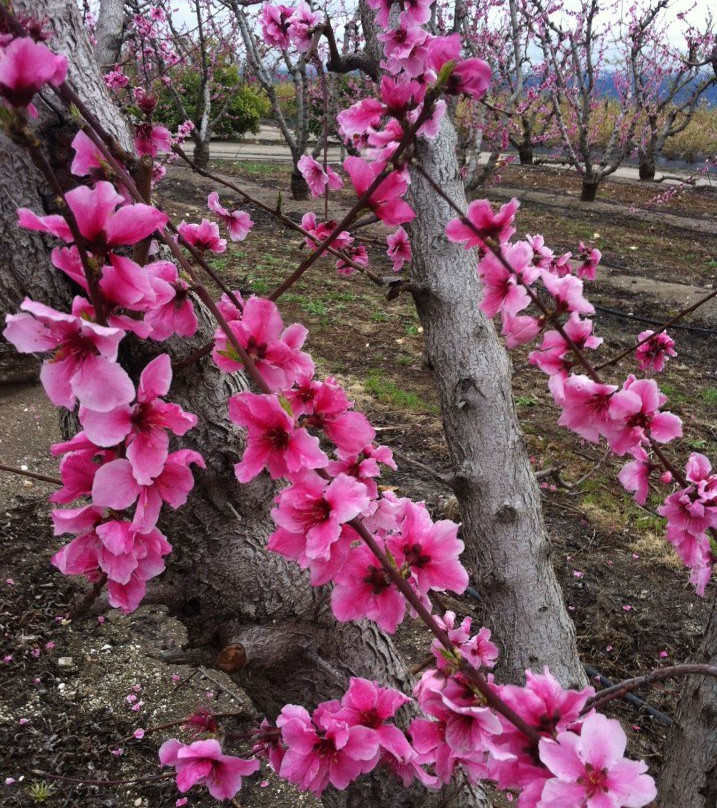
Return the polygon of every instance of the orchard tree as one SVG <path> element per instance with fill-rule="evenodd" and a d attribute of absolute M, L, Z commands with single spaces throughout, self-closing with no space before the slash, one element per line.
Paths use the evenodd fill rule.
<path fill-rule="evenodd" d="M 626 84 L 634 101 L 639 121 L 635 135 L 641 180 L 655 180 L 656 164 L 668 139 L 684 131 L 691 124 L 695 112 L 708 89 L 717 83 L 717 72 L 713 68 L 708 57 L 715 43 L 712 21 L 708 19 L 701 30 L 690 24 L 682 37 L 676 38 L 672 27 L 665 18 L 665 12 L 669 7 L 669 0 L 659 0 L 645 6 L 634 6 L 630 8 L 626 31 L 622 38 L 622 44 L 626 52 L 624 58 L 628 75 Z"/>
<path fill-rule="evenodd" d="M 717 480 L 706 457 L 694 452 L 684 465 L 667 454 L 682 428 L 653 377 L 618 376 L 614 385 L 587 356 L 598 346 L 582 281 L 594 279 L 600 255 L 589 250 L 575 263 L 552 253 L 540 237 L 515 242 L 516 200 L 495 212 L 485 199 L 467 205 L 455 161 L 455 133 L 444 110 L 453 96 L 482 97 L 491 79 L 486 62 L 460 58 L 460 37 L 427 34 L 428 6 L 415 5 L 399 13 L 381 3 L 375 27 L 364 30 L 369 55 L 383 43 L 383 76 L 376 94 L 339 113 L 341 127 L 363 153 L 343 162 L 357 199 L 340 223 L 318 223 L 313 213 L 298 228 L 314 249 L 267 299 L 226 289 L 211 268 L 211 255 L 227 249 L 218 225 L 235 241 L 248 237 L 252 222 L 244 211 L 228 211 L 213 192 L 207 206 L 218 221 L 175 225 L 136 185 L 127 126 L 110 112 L 107 127 L 66 80 L 69 62 L 42 43 L 40 29 L 0 9 L 7 33 L 0 65 L 8 153 L 25 154 L 36 171 L 24 181 L 49 186 L 58 210 L 19 209 L 19 227 L 52 239 L 52 265 L 75 285 L 71 303 L 43 277 L 35 288 L 46 304 L 28 297 L 8 319 L 4 334 L 20 351 L 43 354 L 41 381 L 53 404 L 75 413 L 82 431 L 52 449 L 62 459 L 55 505 L 55 534 L 75 536 L 52 559 L 60 571 L 89 578 L 94 596 L 106 587 L 109 604 L 131 613 L 143 599 L 167 604 L 185 623 L 199 659 L 210 658 L 237 677 L 267 719 L 223 739 L 242 755 L 230 755 L 215 738 L 162 744 L 160 762 L 175 769 L 181 791 L 203 784 L 216 799 L 232 798 L 264 758 L 282 778 L 334 805 L 477 803 L 471 786 L 456 795 L 420 791 L 420 785 L 456 790 L 460 775 L 474 785 L 487 778 L 534 808 L 567 804 L 643 808 L 657 795 L 644 763 L 625 759 L 626 733 L 596 709 L 636 683 L 594 698 L 592 688 L 570 689 L 573 646 L 559 643 L 549 566 L 525 526 L 541 528 L 534 482 L 522 450 L 510 398 L 508 364 L 489 319 L 499 314 L 508 347 L 543 338 L 530 358 L 546 375 L 564 427 L 628 460 L 618 479 L 643 504 L 652 484 L 664 486 L 667 533 L 703 595 L 713 568 L 710 531 L 717 527 Z M 284 325 L 276 301 L 329 250 L 342 273 L 369 271 L 350 231 L 366 208 L 394 231 L 387 242 L 395 268 L 411 260 L 407 280 L 426 331 L 427 352 L 439 386 L 447 441 L 457 468 L 453 481 L 463 512 L 467 563 L 482 530 L 490 533 L 479 573 L 486 603 L 509 613 L 504 635 L 520 635 L 520 648 L 508 648 L 508 675 L 521 651 L 531 666 L 560 650 L 556 664 L 565 685 L 548 673 L 527 672 L 525 683 L 501 684 L 492 672 L 499 654 L 488 631 L 434 612 L 433 593 L 462 592 L 469 582 L 456 523 L 432 520 L 424 505 L 378 490 L 380 467 L 393 464 L 389 448 L 375 444 L 375 430 L 334 381 L 317 379 L 301 324 Z M 414 688 L 414 716 L 394 722 L 409 682 L 388 636 L 407 615 L 417 616 L 433 634 L 433 661 Z M 38 91 L 69 108 L 82 130 L 72 136 L 70 173 L 48 162 L 34 117 Z M 658 373 L 676 351 L 665 330 L 641 333 L 633 353 L 642 373 Z M 270 9 L 266 37 L 279 36 L 287 22 L 304 45 L 318 34 L 302 10 Z M 44 2 L 59 51 L 78 29 L 79 14 Z M 305 160 L 300 169 L 315 196 L 341 182 L 329 166 Z M 86 85 L 100 81 L 86 48 L 72 51 Z M 206 271 L 224 290 L 215 302 L 200 278 Z M 193 725 L 215 735 L 215 717 L 192 716 Z M 149 262 L 145 242 L 152 236 L 164 249 Z M 517 579 L 536 588 L 505 597 Z M 158 525 L 173 539 L 175 559 L 158 582 L 172 547 Z M 684 793 L 691 800 L 705 779 L 695 778 Z M 671 672 L 716 674 L 713 665 Z M 485 575 L 503 575 L 495 589 L 486 586 Z M 533 616 L 529 597 L 545 598 Z M 614 368 L 626 353 L 600 365 Z"/>
<path fill-rule="evenodd" d="M 486 8 L 473 4 L 459 6 L 462 12 L 459 27 L 467 54 L 486 59 L 492 69 L 492 83 L 486 100 L 461 102 L 459 124 L 466 132 L 466 140 L 472 141 L 473 149 L 468 158 L 466 185 L 484 185 L 500 155 L 510 144 L 517 152 L 521 166 L 534 163 L 534 148 L 555 137 L 550 91 L 550 73 L 545 64 L 534 58 L 540 51 L 532 26 L 525 24 L 526 11 L 523 0 L 509 0 L 508 4 L 497 2 Z M 484 141 L 492 146 L 487 165 L 478 173 L 477 159 Z"/>
<path fill-rule="evenodd" d="M 183 125 L 194 144 L 194 161 L 203 168 L 209 164 L 211 138 L 228 131 L 238 137 L 248 130 L 257 131 L 259 118 L 265 107 L 264 99 L 248 85 L 243 76 L 241 39 L 236 30 L 236 22 L 221 3 L 210 0 L 193 0 L 191 5 L 194 16 L 192 25 L 179 26 L 173 19 L 172 13 L 163 0 L 154 0 L 148 9 L 146 4 L 130 0 L 129 4 L 133 11 L 132 23 L 125 37 L 126 58 L 133 63 L 132 74 L 145 92 L 161 102 L 156 114 L 163 111 L 168 101 L 173 107 L 172 122 Z M 120 92 L 127 86 L 127 69 L 111 71 L 106 80 Z M 164 119 L 163 124 L 170 123 L 170 119 Z"/>
<path fill-rule="evenodd" d="M 631 93 L 622 96 L 617 113 L 613 116 L 600 79 L 608 72 L 609 27 L 612 16 L 618 12 L 616 2 L 603 3 L 599 0 L 581 0 L 575 10 L 564 8 L 560 17 L 551 12 L 553 8 L 538 0 L 530 0 L 525 21 L 532 26 L 543 53 L 545 62 L 550 73 L 551 103 L 565 158 L 582 177 L 581 200 L 594 201 L 600 181 L 616 171 L 631 150 L 638 117 Z M 607 117 L 610 133 L 604 146 L 599 144 L 600 129 Z"/>

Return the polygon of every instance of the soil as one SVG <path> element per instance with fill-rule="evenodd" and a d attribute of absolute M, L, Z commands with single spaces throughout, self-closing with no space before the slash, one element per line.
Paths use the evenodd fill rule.
<path fill-rule="evenodd" d="M 158 609 L 146 605 L 127 618 L 115 613 L 68 618 L 83 584 L 61 577 L 48 562 L 60 543 L 52 534 L 45 498 L 53 485 L 3 473 L 0 477 L 2 560 L 0 564 L 0 720 L 1 778 L 15 778 L 15 784 L 0 787 L 0 802 L 9 806 L 95 806 L 165 808 L 179 797 L 172 779 L 117 785 L 78 784 L 54 779 L 56 775 L 104 781 L 158 776 L 157 747 L 177 729 L 149 730 L 185 716 L 201 704 L 219 712 L 250 711 L 244 695 L 222 673 L 166 663 L 159 656 L 183 643 L 183 628 Z M 602 448 L 576 440 L 556 425 L 557 414 L 542 376 L 526 364 L 527 350 L 514 351 L 514 395 L 536 470 L 560 469 L 541 479 L 546 518 L 553 545 L 553 558 L 577 632 L 582 660 L 614 681 L 691 658 L 698 645 L 715 585 L 699 600 L 687 582 L 687 574 L 664 539 L 662 520 L 656 515 L 657 491 L 644 509 L 636 506 L 615 481 L 620 462 L 604 459 Z M 323 373 L 336 375 L 378 428 L 380 440 L 395 448 L 400 469 L 384 481 L 400 493 L 426 500 L 433 513 L 457 518 L 454 498 L 438 477 L 449 470 L 432 375 L 423 360 L 421 328 L 408 295 L 388 302 L 382 290 L 361 277 L 341 278 L 325 258 L 281 299 L 284 321 L 302 320 L 310 329 L 308 345 Z M 636 228 L 625 206 L 645 203 L 642 185 L 606 182 L 605 191 L 621 201 L 610 216 L 575 205 L 568 216 L 527 201 L 519 215 L 520 232 L 542 232 L 556 249 L 575 249 L 579 240 L 593 240 L 603 251 L 608 265 L 589 295 L 606 308 L 663 319 L 682 304 L 679 289 L 697 293 L 715 280 L 715 239 L 696 239 L 663 225 Z M 671 454 L 682 462 L 691 450 L 717 457 L 717 355 L 714 344 L 717 320 L 700 312 L 693 321 L 708 331 L 673 331 L 680 356 L 669 364 L 661 382 L 673 410 L 685 418 L 685 437 L 671 445 Z M 0 387 L 0 451 L 3 463 L 55 477 L 57 469 L 46 447 L 59 436 L 57 415 L 37 384 Z M 227 284 L 265 295 L 296 266 L 302 240 L 255 207 L 245 204 L 256 224 L 250 237 L 213 263 Z M 288 200 L 289 169 L 280 165 L 242 167 L 223 163 L 218 170 L 238 177 L 249 192 L 273 206 L 282 192 L 282 210 L 297 219 L 307 206 Z M 609 708 L 625 725 L 632 753 L 646 759 L 654 772 L 658 770 L 667 727 L 622 701 Z M 174 168 L 162 186 L 162 204 L 175 216 L 196 218 L 202 214 L 211 183 Z M 241 804 L 249 808 L 313 805 L 315 801 L 264 773 L 241 792 Z M 598 310 L 596 330 L 606 340 L 599 357 L 606 358 L 629 346 L 645 325 Z M 563 173 L 510 167 L 503 172 L 505 184 L 534 183 L 563 197 L 574 192 Z M 430 641 L 417 626 L 406 625 L 398 638 L 411 665 L 423 661 Z M 640 695 L 668 716 L 675 712 L 680 682 L 665 682 Z M 694 218 L 715 215 L 717 203 L 701 192 L 683 201 L 673 213 Z M 386 231 L 375 225 L 363 230 L 374 267 L 381 276 L 391 274 L 379 245 Z M 462 614 L 477 615 L 480 605 L 467 596 L 446 604 Z M 659 295 L 635 282 L 642 278 L 669 284 Z M 213 804 L 200 789 L 188 793 L 192 807 Z M 333 199 L 331 215 L 337 215 L 350 197 L 346 191 Z M 234 208 L 231 191 L 221 199 Z M 140 727 L 146 734 L 141 740 L 132 736 Z"/>

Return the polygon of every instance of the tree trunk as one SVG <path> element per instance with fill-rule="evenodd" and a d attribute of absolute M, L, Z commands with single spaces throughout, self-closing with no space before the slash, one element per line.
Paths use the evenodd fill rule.
<path fill-rule="evenodd" d="M 583 177 L 582 183 L 580 201 L 591 202 L 595 200 L 599 183 L 599 179 L 591 174 Z"/>
<path fill-rule="evenodd" d="M 521 142 L 518 146 L 519 161 L 521 165 L 533 165 L 534 160 L 533 145 L 529 142 Z"/>
<path fill-rule="evenodd" d="M 290 188 L 292 196 L 292 199 L 299 201 L 309 199 L 310 191 L 305 179 L 297 167 L 295 165 L 291 173 Z"/>
<path fill-rule="evenodd" d="M 207 463 L 187 504 L 176 513 L 167 513 L 159 524 L 174 546 L 166 573 L 151 584 L 147 601 L 163 604 L 184 623 L 196 660 L 212 666 L 219 652 L 228 645 L 242 645 L 247 661 L 233 675 L 259 711 L 273 717 L 284 703 L 299 703 L 311 708 L 319 701 L 342 695 L 351 676 L 363 676 L 411 692 L 411 678 L 391 639 L 369 622 L 338 624 L 331 615 L 326 589 L 314 589 L 297 566 L 265 550 L 265 539 L 273 527 L 269 511 L 276 488 L 265 474 L 243 487 L 236 482 L 232 468 L 243 452 L 242 432 L 227 419 L 226 398 L 247 386 L 242 374 L 223 374 L 206 358 L 176 373 L 170 398 L 199 416 L 199 423 L 183 444 L 201 452 Z M 13 168 L 0 174 L 5 230 L 2 259 L 5 268 L 15 261 L 13 274 L 2 272 L 0 284 L 11 278 L 11 291 L 30 291 L 41 302 L 62 308 L 67 305 L 68 288 L 53 268 L 40 240 L 21 231 L 13 240 L 8 222 L 15 219 L 15 206 L 26 199 L 38 212 L 42 205 L 37 190 L 43 184 L 25 157 L 5 140 L 0 164 Z M 368 805 L 390 805 L 394 808 L 438 808 L 445 805 L 485 808 L 490 805 L 479 790 L 453 785 L 439 792 L 428 792 L 422 787 L 404 788 L 396 778 L 381 772 L 363 778 L 343 793 L 328 789 L 323 801 L 333 808 L 357 808 Z M 43 0 L 43 10 L 59 35 L 49 44 L 72 58 L 71 74 L 76 90 L 92 101 L 92 108 L 122 137 L 123 119 L 105 96 L 105 107 L 96 104 L 102 82 L 86 37 L 76 40 L 83 27 L 77 6 L 64 0 Z M 192 340 L 173 340 L 162 345 L 125 338 L 122 348 L 133 378 L 157 353 L 168 352 L 178 361 L 210 339 L 215 327 L 202 310 L 200 330 Z M 24 260 L 27 244 L 33 260 Z M 38 0 L 31 0 L 36 14 Z"/>
<path fill-rule="evenodd" d="M 195 141 L 195 144 L 193 152 L 193 160 L 199 168 L 205 169 L 208 168 L 210 156 L 210 142 L 208 139 L 201 141 Z"/>
<path fill-rule="evenodd" d="M 658 801 L 660 808 L 714 808 L 717 804 L 717 678 L 693 676 L 686 679 L 679 705 L 678 714 L 669 734 L 665 751 L 665 761 L 660 775 Z M 717 665 L 717 600 L 716 596 L 697 661 Z"/>
<path fill-rule="evenodd" d="M 95 53 L 98 64 L 103 73 L 109 71 L 118 61 L 122 44 L 125 23 L 124 0 L 101 0 L 95 33 Z"/>
<path fill-rule="evenodd" d="M 654 157 L 645 152 L 639 152 L 639 179 L 642 181 L 654 181 L 656 172 L 656 167 Z"/>
<path fill-rule="evenodd" d="M 541 670 L 546 664 L 565 686 L 585 683 L 585 676 L 577 656 L 574 629 L 563 604 L 562 595 L 550 561 L 550 546 L 542 519 L 538 488 L 528 460 L 512 399 L 510 363 L 493 326 L 477 307 L 482 293 L 477 277 L 475 253 L 445 239 L 445 223 L 456 215 L 418 172 L 413 171 L 410 189 L 417 218 L 411 223 L 412 265 L 411 279 L 417 309 L 425 331 L 426 349 L 438 386 L 445 434 L 454 469 L 457 496 L 463 521 L 464 561 L 471 570 L 486 608 L 485 618 L 502 650 L 500 675 L 514 681 L 522 680 L 526 668 Z M 467 206 L 455 156 L 455 129 L 445 118 L 439 135 L 434 141 L 418 141 L 421 165 L 462 211 Z"/>

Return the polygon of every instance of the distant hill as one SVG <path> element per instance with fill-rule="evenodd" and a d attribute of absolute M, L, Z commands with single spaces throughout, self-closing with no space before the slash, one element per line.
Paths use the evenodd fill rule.
<path fill-rule="evenodd" d="M 604 74 L 598 77 L 598 85 L 601 95 L 606 95 L 613 98 L 616 94 L 612 74 Z M 701 103 L 705 103 L 717 107 L 717 84 L 713 84 L 701 97 Z M 689 84 L 678 97 L 678 101 L 689 97 L 690 91 Z M 667 81 L 664 82 L 665 86 L 667 86 Z"/>

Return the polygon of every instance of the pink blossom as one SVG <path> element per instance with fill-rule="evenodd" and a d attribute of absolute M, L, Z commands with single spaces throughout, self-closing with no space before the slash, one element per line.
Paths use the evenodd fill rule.
<path fill-rule="evenodd" d="M 364 414 L 349 410 L 353 405 L 342 388 L 331 377 L 322 383 L 305 376 L 299 380 L 297 388 L 286 393 L 295 414 L 305 416 L 304 421 L 309 426 L 321 429 L 340 451 L 346 453 L 357 453 L 373 442 L 375 431 Z"/>
<path fill-rule="evenodd" d="M 499 696 L 543 737 L 552 738 L 576 724 L 588 698 L 594 695 L 594 689 L 588 686 L 579 691 L 564 689 L 546 667 L 542 675 L 527 671 L 525 686 L 504 685 L 499 688 Z M 530 788 L 529 796 L 537 789 L 536 801 L 527 803 L 535 806 L 543 784 L 549 775 L 534 757 L 532 750 L 526 749 L 522 733 L 506 719 L 500 718 L 504 730 L 493 742 L 495 760 L 492 765 L 492 773 L 501 788 Z M 520 806 L 526 801 L 521 797 Z"/>
<path fill-rule="evenodd" d="M 306 2 L 300 2 L 296 7 L 291 17 L 291 23 L 288 31 L 290 40 L 299 53 L 303 53 L 307 52 L 310 46 L 313 33 L 321 21 L 321 14 L 317 12 L 313 12 Z"/>
<path fill-rule="evenodd" d="M 341 132 L 345 138 L 352 139 L 365 135 L 370 129 L 377 127 L 386 111 L 386 105 L 377 99 L 373 98 L 365 98 L 338 113 L 337 119 Z"/>
<path fill-rule="evenodd" d="M 401 15 L 397 26 L 388 28 L 386 32 L 378 35 L 378 39 L 384 43 L 384 52 L 389 61 L 408 60 L 412 53 L 423 45 L 428 38 L 428 33 L 422 28 L 416 25 L 412 21 Z"/>
<path fill-rule="evenodd" d="M 675 342 L 665 331 L 653 336 L 653 332 L 649 329 L 638 334 L 638 342 L 651 338 L 638 347 L 635 352 L 635 358 L 641 370 L 648 371 L 661 372 L 669 358 L 677 356 L 677 352 L 674 349 Z"/>
<path fill-rule="evenodd" d="M 47 82 L 57 87 L 65 80 L 68 64 L 67 57 L 55 54 L 42 43 L 33 41 L 31 37 L 15 38 L 0 54 L 0 94 L 14 107 L 29 107 L 33 97 Z"/>
<path fill-rule="evenodd" d="M 610 411 L 612 398 L 617 388 L 617 386 L 598 383 L 583 375 L 573 375 L 566 380 L 564 386 L 563 412 L 560 417 L 559 424 L 568 428 L 589 441 L 597 442 L 601 435 L 606 435 L 610 422 Z"/>
<path fill-rule="evenodd" d="M 399 227 L 395 232 L 387 236 L 386 240 L 388 247 L 387 254 L 393 265 L 393 272 L 399 272 L 403 267 L 404 263 L 410 262 L 412 258 L 412 252 L 410 242 L 407 234 L 403 227 Z"/>
<path fill-rule="evenodd" d="M 402 594 L 398 591 L 369 548 L 363 544 L 350 549 L 345 563 L 336 577 L 331 599 L 332 610 L 335 617 L 340 621 L 357 620 L 365 617 L 375 621 L 381 628 L 389 633 L 393 633 L 404 617 L 406 602 Z"/>
<path fill-rule="evenodd" d="M 529 364 L 536 365 L 545 373 L 551 376 L 557 373 L 563 374 L 566 379 L 572 363 L 566 357 L 571 350 L 571 346 L 566 338 L 556 330 L 552 330 L 545 333 L 542 343 L 538 350 L 532 352 L 529 356 Z M 572 312 L 563 326 L 564 334 L 580 349 L 595 349 L 602 344 L 603 339 L 592 335 L 593 323 L 590 319 L 581 319 L 577 312 Z"/>
<path fill-rule="evenodd" d="M 395 226 L 410 221 L 415 217 L 415 213 L 409 205 L 400 198 L 407 191 L 407 181 L 401 173 L 394 171 L 388 175 L 372 193 L 366 203 L 381 220 L 388 226 Z M 377 164 L 370 164 L 361 158 L 350 156 L 344 160 L 344 168 L 348 173 L 354 186 L 357 196 L 362 196 L 369 188 L 381 172 L 381 166 Z"/>
<path fill-rule="evenodd" d="M 184 449 L 169 454 L 159 475 L 149 485 L 141 485 L 136 481 L 130 462 L 123 457 L 104 464 L 95 475 L 92 488 L 92 499 L 95 505 L 121 511 L 138 502 L 131 526 L 141 532 L 147 532 L 155 526 L 163 503 L 168 503 L 174 510 L 185 504 L 194 483 L 190 465 L 195 464 L 202 468 L 206 467 L 201 455 L 191 450 Z"/>
<path fill-rule="evenodd" d="M 649 479 L 653 466 L 650 462 L 646 453 L 640 446 L 632 450 L 635 459 L 627 463 L 621 470 L 618 475 L 619 480 L 627 492 L 634 492 L 634 498 L 637 503 L 641 505 L 645 504 L 649 491 Z"/>
<path fill-rule="evenodd" d="M 243 483 L 249 482 L 266 468 L 273 480 L 306 469 L 324 468 L 329 460 L 320 448 L 318 439 L 296 424 L 296 419 L 284 408 L 276 395 L 261 395 L 245 392 L 231 397 L 229 401 L 229 415 L 234 422 L 247 428 L 247 444 L 242 461 L 235 466 L 236 478 Z"/>
<path fill-rule="evenodd" d="M 197 329 L 198 322 L 187 283 L 179 277 L 177 267 L 170 261 L 157 261 L 145 266 L 145 270 L 155 291 L 156 297 L 155 305 L 145 314 L 145 321 L 151 328 L 150 337 L 155 340 L 164 341 L 174 334 L 181 336 L 193 336 Z"/>
<path fill-rule="evenodd" d="M 348 522 L 368 508 L 369 501 L 365 487 L 353 478 L 343 474 L 328 482 L 311 471 L 295 479 L 292 485 L 280 492 L 276 499 L 277 506 L 272 511 L 272 517 L 278 526 L 294 533 L 301 534 L 306 546 L 305 552 L 309 559 L 329 559 L 331 545 L 339 539 L 342 524 Z"/>
<path fill-rule="evenodd" d="M 485 667 L 492 668 L 499 654 L 497 646 L 490 641 L 491 631 L 483 626 L 476 635 L 471 636 L 472 618 L 465 617 L 458 627 L 455 626 L 455 612 L 447 611 L 442 618 L 438 617 L 436 619 L 446 630 L 450 639 L 463 658 L 476 668 Z M 438 640 L 433 640 L 431 650 L 436 660 L 437 669 L 441 670 L 448 669 L 449 665 L 442 651 L 442 646 Z"/>
<path fill-rule="evenodd" d="M 80 129 L 75 136 L 71 145 L 75 152 L 75 156 L 71 165 L 71 172 L 77 176 L 84 176 L 99 177 L 103 176 L 106 163 L 106 158 L 100 150 L 90 138 Z"/>
<path fill-rule="evenodd" d="M 402 560 L 421 594 L 426 594 L 431 590 L 443 591 L 448 590 L 461 594 L 468 584 L 468 574 L 460 562 L 459 557 L 465 545 L 457 537 L 458 525 L 448 520 L 441 520 L 434 523 L 424 506 L 407 501 L 405 505 L 403 522 L 398 533 L 389 537 L 387 544 L 394 557 Z"/>
<path fill-rule="evenodd" d="M 580 253 L 575 257 L 581 262 L 577 268 L 576 273 L 579 278 L 583 279 L 594 280 L 596 276 L 596 271 L 602 257 L 601 251 L 596 248 L 589 248 L 581 241 L 579 247 Z"/>
<path fill-rule="evenodd" d="M 545 269 L 549 268 L 553 260 L 553 251 L 545 245 L 544 237 L 541 235 L 534 235 L 536 236 L 527 235 L 526 240 L 530 245 L 534 252 L 533 262 L 534 266 Z"/>
<path fill-rule="evenodd" d="M 263 6 L 260 16 L 260 22 L 264 41 L 269 45 L 283 50 L 288 48 L 290 43 L 289 32 L 294 9 L 281 5 L 274 6 L 269 4 Z"/>
<path fill-rule="evenodd" d="M 215 223 L 203 218 L 200 224 L 181 222 L 177 229 L 181 238 L 194 248 L 200 251 L 209 250 L 216 253 L 223 253 L 226 249 L 226 240 L 219 237 L 219 226 Z"/>
<path fill-rule="evenodd" d="M 234 242 L 242 241 L 246 238 L 254 223 L 247 212 L 239 210 L 230 212 L 220 204 L 219 197 L 217 192 L 211 192 L 208 196 L 207 200 L 208 208 L 220 217 L 229 230 L 230 239 Z"/>
<path fill-rule="evenodd" d="M 532 341 L 538 334 L 544 325 L 541 320 L 535 317 L 528 315 L 511 315 L 503 311 L 502 316 L 502 324 L 501 333 L 505 339 L 506 346 L 510 349 Z"/>
<path fill-rule="evenodd" d="M 114 89 L 121 89 L 125 87 L 129 84 L 129 77 L 123 74 L 121 68 L 115 66 L 112 70 L 105 74 L 104 73 L 103 79 L 107 87 Z"/>
<path fill-rule="evenodd" d="M 60 475 L 64 486 L 50 496 L 51 503 L 66 504 L 82 496 L 88 496 L 91 492 L 95 474 L 103 464 L 111 461 L 115 458 L 116 454 L 113 450 L 100 448 L 91 442 L 86 436 L 84 432 L 79 432 L 72 440 L 62 444 L 55 444 L 52 448 L 52 455 L 64 454 L 60 464 Z"/>
<path fill-rule="evenodd" d="M 162 744 L 159 751 L 159 758 L 163 766 L 173 766 L 177 774 L 177 787 L 182 792 L 186 792 L 196 784 L 202 784 L 206 786 L 211 796 L 218 800 L 233 799 L 241 788 L 242 778 L 258 771 L 260 765 L 258 759 L 247 760 L 223 754 L 219 741 L 212 739 L 196 741 L 187 745 L 175 739 L 171 739 Z"/>
<path fill-rule="evenodd" d="M 93 187 L 79 186 L 66 193 L 65 198 L 75 217 L 79 231 L 90 244 L 94 253 L 101 255 L 116 246 L 135 244 L 166 225 L 169 216 L 152 206 L 140 203 L 128 205 L 124 204 L 124 198 L 116 192 L 112 184 L 102 180 Z M 24 208 L 18 208 L 18 223 L 22 228 L 49 233 L 69 243 L 75 241 L 64 217 L 55 214 L 41 217 Z"/>
<path fill-rule="evenodd" d="M 301 225 L 304 230 L 314 238 L 305 237 L 305 243 L 311 250 L 316 249 L 317 245 L 315 239 L 320 243 L 326 240 L 336 228 L 337 222 L 331 220 L 321 223 L 317 223 L 316 216 L 313 212 L 307 212 L 302 218 Z M 352 244 L 354 240 L 348 231 L 340 231 L 334 238 L 331 245 L 334 249 L 340 250 L 344 249 Z"/>
<path fill-rule="evenodd" d="M 327 165 L 326 169 L 310 155 L 303 155 L 298 161 L 297 166 L 309 186 L 312 196 L 317 197 L 322 195 L 327 187 L 332 190 L 339 190 L 342 186 L 342 180 L 336 172 Z"/>
<path fill-rule="evenodd" d="M 446 63 L 453 62 L 454 66 L 445 80 L 444 87 L 444 92 L 449 95 L 465 94 L 478 99 L 483 96 L 490 84 L 491 74 L 490 66 L 482 60 L 475 58 L 460 61 L 461 42 L 460 35 L 456 33 L 445 37 L 433 37 L 429 43 L 426 64 L 438 75 Z"/>
<path fill-rule="evenodd" d="M 465 242 L 466 249 L 474 247 L 485 247 L 486 241 L 493 241 L 499 244 L 505 244 L 515 232 L 513 225 L 515 215 L 520 203 L 516 198 L 501 206 L 499 212 L 494 214 L 490 202 L 484 199 L 471 202 L 464 217 L 471 226 L 467 224 L 461 219 L 452 219 L 446 226 L 445 232 L 449 240 L 455 242 Z"/>
<path fill-rule="evenodd" d="M 378 743 L 375 732 L 365 726 L 351 726 L 336 716 L 337 706 L 326 703 L 319 706 L 311 717 L 303 707 L 292 705 L 285 705 L 277 719 L 277 726 L 281 729 L 282 739 L 287 748 L 280 766 L 280 776 L 294 784 L 301 790 L 309 790 L 319 796 L 329 784 L 342 791 L 360 775 L 369 771 L 375 766 L 379 758 Z"/>
<path fill-rule="evenodd" d="M 138 156 L 148 155 L 154 158 L 160 152 L 167 152 L 171 151 L 172 134 L 165 126 L 153 125 L 148 122 L 139 125 L 136 130 L 134 140 L 135 148 Z"/>
<path fill-rule="evenodd" d="M 659 408 L 668 400 L 660 391 L 655 381 L 650 379 L 637 379 L 631 374 L 622 387 L 610 400 L 610 417 L 607 436 L 611 449 L 620 456 L 644 442 L 650 437 L 661 443 L 668 442 L 682 435 L 682 421 L 675 414 L 659 412 Z"/>
<path fill-rule="evenodd" d="M 336 267 L 338 274 L 346 277 L 353 275 L 358 271 L 354 265 L 367 266 L 369 262 L 368 255 L 366 248 L 363 244 L 354 244 L 344 248 L 343 252 L 347 259 L 351 261 L 351 265 L 343 258 L 339 258 L 336 263 Z"/>
<path fill-rule="evenodd" d="M 313 374 L 314 367 L 310 356 L 301 350 L 307 334 L 306 328 L 299 324 L 293 324 L 285 328 L 277 306 L 273 301 L 252 296 L 244 304 L 240 319 L 230 321 L 229 326 L 237 341 L 254 361 L 257 370 L 265 382 L 272 390 L 287 389 L 300 377 Z M 243 368 L 241 357 L 222 329 L 217 329 L 214 336 L 215 343 L 212 356 L 217 366 L 229 373 Z"/>
<path fill-rule="evenodd" d="M 116 361 L 118 345 L 125 333 L 118 328 L 101 326 L 74 314 L 64 314 L 26 297 L 20 307 L 25 313 L 6 316 L 7 326 L 2 334 L 22 353 L 52 353 L 43 363 L 39 379 L 53 404 L 72 409 L 78 399 L 87 406 L 106 412 L 131 400 L 133 385 L 126 372 Z"/>
<path fill-rule="evenodd" d="M 654 800 L 657 794 L 653 779 L 646 774 L 647 768 L 644 762 L 625 760 L 626 735 L 617 721 L 598 714 L 591 714 L 584 721 L 579 735 L 569 731 L 559 733 L 556 740 L 542 739 L 539 744 L 540 759 L 554 776 L 545 785 L 537 808 L 555 808 L 559 805 L 569 805 L 573 808 L 641 808 Z"/>
<path fill-rule="evenodd" d="M 478 264 L 478 274 L 485 288 L 480 308 L 489 318 L 500 312 L 504 312 L 509 315 L 516 315 L 530 304 L 530 298 L 525 287 L 533 282 L 537 276 L 538 270 L 532 266 L 532 250 L 526 242 L 519 242 L 500 247 L 501 258 L 489 251 Z"/>
<path fill-rule="evenodd" d="M 560 278 L 548 270 L 540 270 L 541 279 L 547 290 L 555 300 L 556 312 L 575 312 L 585 314 L 594 314 L 594 307 L 584 298 L 582 281 L 571 275 Z"/>
<path fill-rule="evenodd" d="M 374 478 L 381 477 L 379 462 L 395 469 L 396 465 L 393 460 L 391 450 L 384 446 L 367 445 L 358 453 L 338 451 L 339 459 L 329 463 L 327 470 L 332 477 L 344 473 L 355 478 L 365 486 L 370 499 L 376 499 L 378 495 L 378 487 Z"/>
<path fill-rule="evenodd" d="M 374 733 L 378 745 L 399 761 L 407 763 L 417 756 L 402 731 L 394 725 L 385 723 L 393 717 L 401 707 L 412 700 L 396 689 L 380 687 L 377 683 L 361 678 L 351 677 L 348 689 L 341 700 L 341 708 L 336 713 L 336 718 L 346 721 L 349 726 L 360 726 L 368 728 Z"/>
<path fill-rule="evenodd" d="M 198 417 L 185 411 L 178 405 L 166 402 L 162 398 L 169 390 L 172 377 L 171 363 L 168 354 L 162 354 L 148 364 L 142 372 L 136 395 L 136 402 L 132 407 L 128 404 L 103 412 L 95 411 L 88 407 L 81 408 L 79 416 L 86 435 L 97 445 L 110 447 L 125 441 L 126 455 L 138 484 L 147 485 L 162 472 L 168 453 L 169 439 L 166 429 L 180 436 L 196 425 Z"/>

